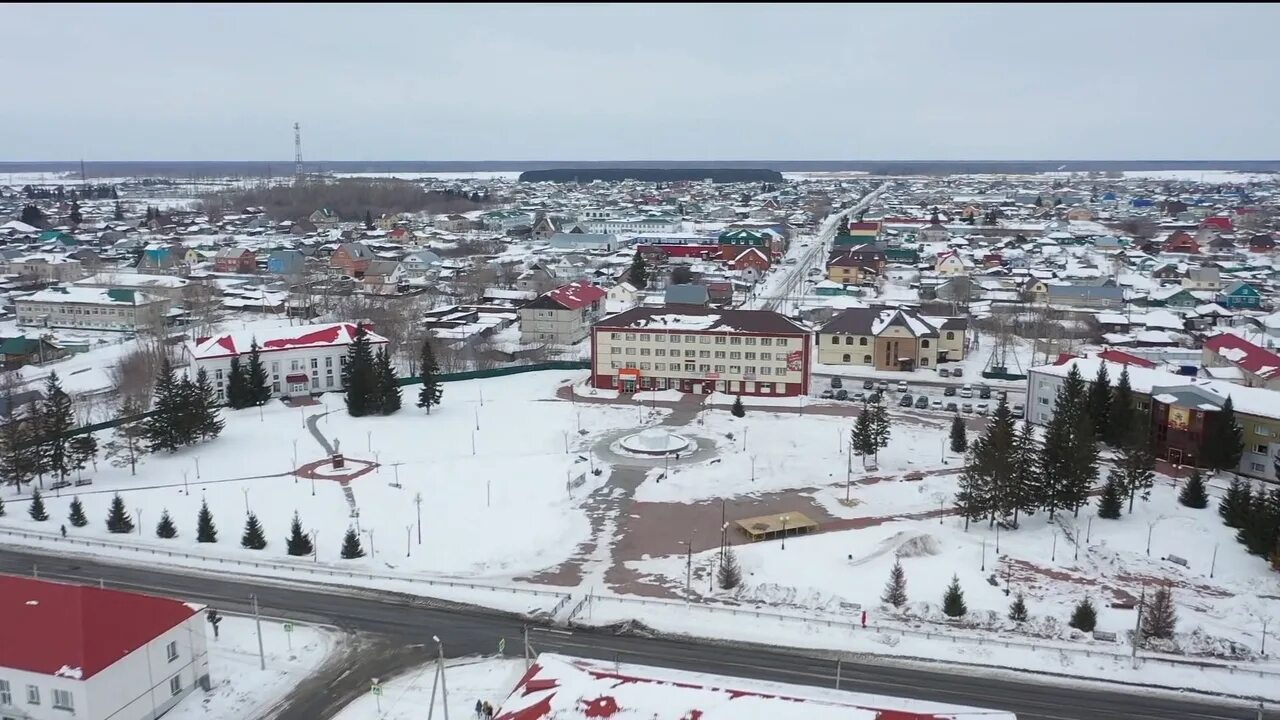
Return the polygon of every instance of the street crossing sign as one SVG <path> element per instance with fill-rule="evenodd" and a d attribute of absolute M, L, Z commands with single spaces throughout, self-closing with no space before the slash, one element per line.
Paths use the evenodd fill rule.
<path fill-rule="evenodd" d="M 505 650 L 505 637 L 500 637 L 498 644 L 498 650 L 499 654 L 503 654 Z"/>
<path fill-rule="evenodd" d="M 294 629 L 294 624 L 290 622 L 286 622 L 284 625 L 284 631 L 287 633 L 292 633 Z"/>

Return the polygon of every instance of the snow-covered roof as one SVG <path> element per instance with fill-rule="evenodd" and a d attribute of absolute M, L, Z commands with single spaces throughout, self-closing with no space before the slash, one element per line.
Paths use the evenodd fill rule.
<path fill-rule="evenodd" d="M 262 353 L 303 348 L 344 347 L 353 343 L 357 331 L 355 323 L 332 323 L 304 326 L 299 326 L 249 332 L 235 332 L 199 339 L 196 343 L 188 345 L 188 352 L 197 360 L 236 356 L 248 353 L 255 338 Z M 367 331 L 370 343 L 386 343 L 387 339 L 371 331 Z"/>
<path fill-rule="evenodd" d="M 577 720 L 605 718 L 731 720 L 746 718 L 769 718 L 773 720 L 881 720 L 888 718 L 910 718 L 916 720 L 1013 720 L 1013 713 L 955 705 L 739 678 L 629 664 L 578 658 L 542 653 L 502 705 L 496 720 Z"/>
<path fill-rule="evenodd" d="M 105 288 L 90 288 L 70 286 L 60 286 L 46 289 L 15 300 L 29 302 L 59 303 L 130 306 L 131 305 L 146 305 L 163 299 L 152 295 L 127 289 Z"/>

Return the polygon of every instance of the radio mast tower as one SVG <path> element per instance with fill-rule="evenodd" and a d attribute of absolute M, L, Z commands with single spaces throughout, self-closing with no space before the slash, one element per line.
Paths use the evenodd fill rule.
<path fill-rule="evenodd" d="M 300 125 L 296 121 L 294 125 L 295 143 L 295 183 L 301 183 L 303 178 L 303 164 Z"/>

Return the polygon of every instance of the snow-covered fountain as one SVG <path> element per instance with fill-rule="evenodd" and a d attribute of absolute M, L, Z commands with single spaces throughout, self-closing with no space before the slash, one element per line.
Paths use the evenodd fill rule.
<path fill-rule="evenodd" d="M 619 440 L 617 444 L 620 450 L 631 454 L 656 457 L 670 456 L 678 457 L 697 449 L 696 442 L 681 435 L 659 428 L 648 428 L 637 433 L 625 436 Z"/>

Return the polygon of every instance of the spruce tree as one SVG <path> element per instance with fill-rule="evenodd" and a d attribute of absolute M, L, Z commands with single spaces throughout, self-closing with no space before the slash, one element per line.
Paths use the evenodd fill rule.
<path fill-rule="evenodd" d="M 949 440 L 949 445 L 951 452 L 959 454 L 964 453 L 967 449 L 966 426 L 961 416 L 957 413 L 953 418 L 950 431 Z"/>
<path fill-rule="evenodd" d="M 364 557 L 365 553 L 363 551 L 359 537 L 354 528 L 349 528 L 345 534 L 341 548 L 340 555 L 342 559 L 355 559 Z"/>
<path fill-rule="evenodd" d="M 347 361 L 342 372 L 346 406 L 350 415 L 354 417 L 360 417 L 377 412 L 379 403 L 377 397 L 378 385 L 374 357 L 367 331 L 363 325 L 357 325 L 355 337 L 348 349 Z"/>
<path fill-rule="evenodd" d="M 84 511 L 83 505 L 78 496 L 72 498 L 69 511 L 68 520 L 73 527 L 84 527 L 88 525 L 88 520 Z"/>
<path fill-rule="evenodd" d="M 272 390 L 267 371 L 261 356 L 260 348 L 255 337 L 251 343 L 249 357 L 245 372 L 246 397 L 249 405 L 264 405 L 271 399 Z"/>
<path fill-rule="evenodd" d="M 628 278 L 632 285 L 641 290 L 646 289 L 649 281 L 649 272 L 643 257 L 639 251 L 636 251 L 629 269 Z"/>
<path fill-rule="evenodd" d="M 1280 541 L 1280 487 L 1269 491 L 1262 486 L 1250 495 L 1249 503 L 1240 528 L 1237 534 L 1237 539 L 1244 544 L 1250 554 L 1266 557 L 1272 554 L 1277 548 Z"/>
<path fill-rule="evenodd" d="M 164 509 L 160 519 L 156 527 L 156 537 L 164 539 L 171 539 L 177 537 L 177 530 L 167 509 Z"/>
<path fill-rule="evenodd" d="M 977 449 L 983 442 L 983 438 L 978 438 L 972 444 L 963 469 L 958 480 L 958 488 L 954 498 L 954 508 L 965 520 L 966 532 L 970 522 L 985 519 L 992 508 L 990 481 L 978 457 Z"/>
<path fill-rule="evenodd" d="M 1095 629 L 1097 622 L 1097 611 L 1090 599 L 1086 597 L 1079 602 L 1075 607 L 1069 622 L 1069 626 L 1080 630 L 1087 633 L 1091 633 Z"/>
<path fill-rule="evenodd" d="M 883 400 L 873 406 L 871 420 L 871 429 L 875 455 L 878 465 L 878 451 L 887 447 L 891 439 L 892 425 L 887 406 Z"/>
<path fill-rule="evenodd" d="M 417 406 L 426 409 L 429 414 L 432 407 L 440 404 L 443 391 L 442 385 L 439 381 L 439 366 L 436 360 L 430 339 L 424 339 L 420 353 L 419 370 L 421 376 L 422 384 L 418 397 Z"/>
<path fill-rule="evenodd" d="M 907 602 L 905 572 L 901 565 L 900 558 L 897 558 L 893 567 L 881 598 L 881 602 L 900 608 Z"/>
<path fill-rule="evenodd" d="M 31 518 L 38 522 L 48 521 L 48 515 L 39 490 L 33 490 L 28 513 Z"/>
<path fill-rule="evenodd" d="M 197 419 L 195 426 L 196 435 L 202 440 L 214 439 L 219 436 L 225 425 L 225 421 L 220 418 L 220 403 L 217 398 L 216 391 L 209 380 L 207 372 L 204 368 L 200 368 L 197 372 L 193 388 L 192 409 Z"/>
<path fill-rule="evenodd" d="M 96 459 L 98 452 L 98 441 L 92 432 L 74 436 L 68 443 L 71 468 L 78 471 L 84 469 L 90 461 L 96 467 Z"/>
<path fill-rule="evenodd" d="M 1140 629 L 1141 639 L 1146 640 L 1153 638 L 1164 639 L 1172 639 L 1176 626 L 1177 618 L 1170 587 L 1166 585 L 1158 588 L 1142 609 Z"/>
<path fill-rule="evenodd" d="M 1079 412 L 1071 431 L 1068 460 L 1070 473 L 1061 487 L 1060 505 L 1064 508 L 1071 508 L 1074 516 L 1078 516 L 1079 508 L 1088 503 L 1088 497 L 1097 480 L 1098 472 L 1099 449 L 1091 418 L 1086 414 Z"/>
<path fill-rule="evenodd" d="M 1024 421 L 1015 442 L 1011 488 L 1013 496 L 1009 504 L 1013 507 L 1012 527 L 1018 527 L 1020 514 L 1031 515 L 1041 506 L 1041 497 L 1043 493 L 1043 480 L 1039 473 L 1039 450 L 1031 423 Z"/>
<path fill-rule="evenodd" d="M 113 220 L 118 221 L 123 221 L 125 218 L 123 210 L 121 205 L 119 201 L 114 204 Z"/>
<path fill-rule="evenodd" d="M 400 384 L 389 355 L 384 348 L 380 348 L 375 358 L 375 363 L 378 413 L 382 415 L 390 415 L 401 409 L 402 403 Z"/>
<path fill-rule="evenodd" d="M 69 216 L 70 223 L 73 225 L 78 225 L 83 221 L 83 216 L 78 202 L 73 201 L 70 209 Z"/>
<path fill-rule="evenodd" d="M 370 210 L 366 210 L 366 213 L 364 223 L 366 230 L 373 230 L 375 226 L 372 215 Z"/>
<path fill-rule="evenodd" d="M 1231 481 L 1223 498 L 1219 503 L 1218 512 L 1224 523 L 1230 527 L 1237 528 L 1242 527 L 1249 510 L 1250 494 L 1249 484 L 1236 475 Z"/>
<path fill-rule="evenodd" d="M 1095 438 L 1101 442 L 1106 440 L 1110 432 L 1110 425 L 1112 393 L 1106 362 L 1100 360 L 1098 371 L 1092 383 L 1088 388 L 1086 401 L 1087 407 L 1086 411 L 1092 422 Z"/>
<path fill-rule="evenodd" d="M 1232 397 L 1228 396 L 1224 402 L 1220 413 L 1211 420 L 1203 445 L 1203 463 L 1215 470 L 1234 471 L 1239 465 L 1244 449 L 1243 432 L 1236 419 Z"/>
<path fill-rule="evenodd" d="M 735 399 L 731 407 L 731 413 L 734 417 L 741 418 L 745 416 L 745 409 L 741 399 L 741 395 L 735 397 Z"/>
<path fill-rule="evenodd" d="M 247 516 L 245 528 L 242 537 L 241 544 L 243 548 L 257 550 L 265 549 L 267 542 L 263 529 L 255 513 L 250 512 Z"/>
<path fill-rule="evenodd" d="M 865 405 L 855 421 L 850 440 L 853 451 L 861 457 L 864 465 L 867 456 L 871 455 L 876 450 L 876 443 L 874 423 L 871 410 Z"/>
<path fill-rule="evenodd" d="M 1109 411 L 1109 418 L 1106 441 L 1108 445 L 1114 448 L 1119 447 L 1127 441 L 1132 424 L 1146 425 L 1145 419 L 1139 418 L 1135 405 L 1127 365 L 1123 369 L 1113 390 Z"/>
<path fill-rule="evenodd" d="M 287 539 L 287 553 L 292 556 L 302 556 L 311 555 L 314 550 L 313 544 L 310 538 L 303 530 L 300 516 L 296 510 L 291 523 L 290 535 Z"/>
<path fill-rule="evenodd" d="M 197 525 L 197 543 L 213 543 L 217 542 L 217 531 L 211 511 L 209 509 L 206 501 L 202 501 L 202 505 L 198 514 Z"/>
<path fill-rule="evenodd" d="M 114 467 L 130 467 L 132 475 L 136 475 L 136 467 L 138 460 L 146 451 L 146 422 L 133 421 L 131 422 L 121 422 L 112 429 L 112 439 L 104 444 L 105 455 Z M 126 396 L 122 401 L 115 418 L 121 421 L 131 418 L 135 418 L 145 412 L 145 406 L 142 401 Z"/>
<path fill-rule="evenodd" d="M 742 578 L 741 570 L 736 558 L 736 555 L 731 548 L 725 548 L 723 559 L 717 570 L 717 581 L 721 589 L 726 590 L 732 590 L 741 584 Z"/>
<path fill-rule="evenodd" d="M 1026 622 L 1029 616 L 1027 607 L 1022 593 L 1018 593 L 1010 607 L 1008 614 L 1009 619 L 1018 623 Z"/>
<path fill-rule="evenodd" d="M 1155 481 L 1154 469 L 1155 465 L 1154 456 L 1150 449 L 1150 439 L 1146 428 L 1136 425 L 1130 430 L 1130 438 L 1118 451 L 1115 461 L 1115 471 L 1118 471 L 1117 479 L 1120 483 L 1123 494 L 1127 495 L 1131 514 L 1135 497 L 1140 495 L 1144 501 L 1148 500 Z"/>
<path fill-rule="evenodd" d="M 35 421 L 25 415 L 16 405 L 11 391 L 6 391 L 6 404 L 11 410 L 11 416 L 8 422 L 0 424 L 0 476 L 17 491 L 35 477 L 39 469 L 41 449 L 38 445 L 38 428 Z"/>
<path fill-rule="evenodd" d="M 176 438 L 181 446 L 196 445 L 200 439 L 200 431 L 207 418 L 201 398 L 199 389 L 190 377 L 184 375 L 176 381 L 176 405 L 178 409 L 178 415 L 176 419 Z"/>
<path fill-rule="evenodd" d="M 5 506 L 4 502 L 2 498 L 0 498 L 0 517 L 6 516 L 5 515 Z"/>
<path fill-rule="evenodd" d="M 1208 495 L 1203 479 L 1198 469 L 1194 469 L 1187 482 L 1180 491 L 1178 499 L 1181 504 L 1188 507 L 1198 509 L 1206 508 L 1208 504 Z"/>
<path fill-rule="evenodd" d="M 125 508 L 124 502 L 120 495 L 116 492 L 111 502 L 106 522 L 107 528 L 110 533 L 121 534 L 127 534 L 133 532 L 135 527 L 131 517 Z"/>
<path fill-rule="evenodd" d="M 947 588 L 944 595 L 942 609 L 945 615 L 952 618 L 958 618 L 967 614 L 967 608 L 957 575 L 953 575 L 953 579 Z"/>
<path fill-rule="evenodd" d="M 185 424 L 183 418 L 187 411 L 179 384 L 175 376 L 169 359 L 164 357 L 157 375 L 154 391 L 153 414 L 143 422 L 143 433 L 148 449 L 153 452 L 161 450 L 176 451 L 183 443 L 182 429 Z"/>
<path fill-rule="evenodd" d="M 1113 470 L 1104 485 L 1103 492 L 1098 501 L 1098 516 L 1105 519 L 1119 519 L 1123 508 L 1123 492 L 1122 487 L 1123 481 L 1118 472 Z"/>
<path fill-rule="evenodd" d="M 246 370 L 242 366 L 237 356 L 233 356 L 230 361 L 230 367 L 228 373 L 225 392 L 228 405 L 233 409 L 242 409 L 252 404 L 247 385 Z"/>
<path fill-rule="evenodd" d="M 44 390 L 45 398 L 41 405 L 41 426 L 43 467 L 48 471 L 56 474 L 60 481 L 64 479 L 73 467 L 67 434 L 73 426 L 72 405 L 70 397 L 63 391 L 56 372 L 51 371 L 46 381 Z"/>
<path fill-rule="evenodd" d="M 989 525 L 1012 518 L 1018 512 L 1019 500 L 1019 489 L 1016 484 L 1017 479 L 1016 464 L 1018 449 L 1018 439 L 1012 414 L 1005 400 L 1000 400 L 974 454 L 985 477 L 989 492 L 987 501 Z"/>

